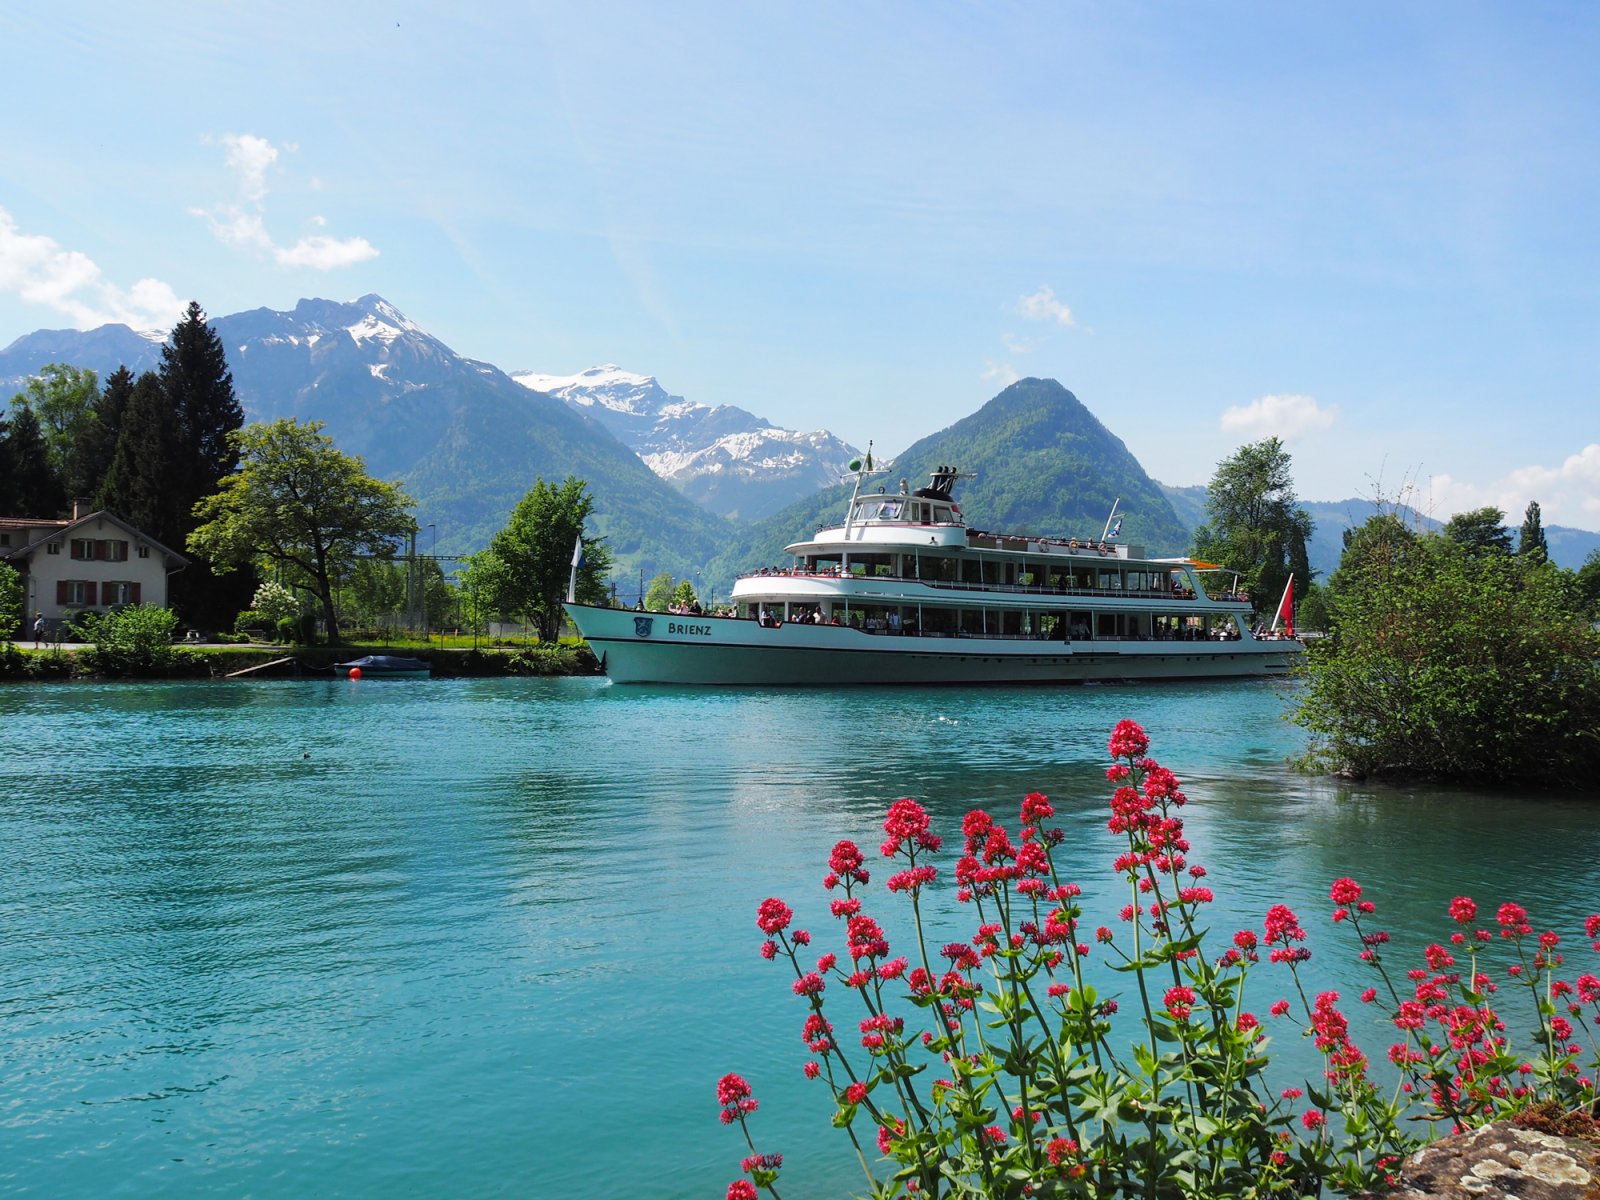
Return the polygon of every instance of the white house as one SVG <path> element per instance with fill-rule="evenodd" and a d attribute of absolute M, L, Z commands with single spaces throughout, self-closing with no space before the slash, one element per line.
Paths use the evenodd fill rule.
<path fill-rule="evenodd" d="M 82 512 L 86 506 L 76 502 L 72 519 L 0 518 L 0 558 L 22 574 L 26 605 L 25 630 L 31 632 L 36 617 L 42 614 L 52 630 L 62 619 L 85 610 L 103 611 L 126 605 L 144 603 L 168 607 L 168 577 L 187 566 L 189 560 L 108 511 Z"/>

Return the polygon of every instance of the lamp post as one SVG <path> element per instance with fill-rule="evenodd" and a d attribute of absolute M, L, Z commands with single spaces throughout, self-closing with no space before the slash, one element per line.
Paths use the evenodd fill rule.
<path fill-rule="evenodd" d="M 428 609 L 428 595 L 427 586 L 429 581 L 428 572 L 424 571 L 422 575 L 420 594 L 420 599 L 422 607 L 425 642 L 431 643 L 431 636 L 430 615 Z M 437 560 L 436 552 L 437 534 L 437 529 L 435 524 L 430 522 L 426 527 L 432 532 L 431 536 L 429 561 L 434 564 Z"/>

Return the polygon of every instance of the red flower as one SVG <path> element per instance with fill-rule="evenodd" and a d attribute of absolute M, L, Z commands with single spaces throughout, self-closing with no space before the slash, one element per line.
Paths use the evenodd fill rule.
<path fill-rule="evenodd" d="M 747 1179 L 738 1179 L 729 1184 L 726 1195 L 726 1200 L 758 1200 L 758 1193 L 756 1187 Z"/>
<path fill-rule="evenodd" d="M 803 1072 L 807 1079 L 813 1079 L 819 1076 L 821 1069 L 820 1064 L 814 1060 L 804 1063 Z"/>
<path fill-rule="evenodd" d="M 1361 896 L 1361 888 L 1353 879 L 1347 877 L 1335 880 L 1330 889 L 1330 897 L 1336 905 L 1347 907 L 1357 902 Z"/>
<path fill-rule="evenodd" d="M 856 1082 L 849 1085 L 845 1090 L 844 1097 L 847 1103 L 854 1104 L 859 1104 L 866 1099 L 868 1089 L 864 1083 Z"/>
<path fill-rule="evenodd" d="M 1186 1021 L 1190 1015 L 1195 999 L 1195 993 L 1191 987 L 1180 985 L 1168 989 L 1164 996 L 1164 1004 L 1173 1017 L 1180 1021 Z"/>
<path fill-rule="evenodd" d="M 722 1108 L 719 1119 L 725 1124 L 731 1124 L 736 1120 L 741 1120 L 745 1114 L 756 1111 L 760 1104 L 752 1095 L 750 1085 L 740 1076 L 734 1073 L 728 1073 L 720 1079 L 717 1086 L 717 1099 Z"/>
<path fill-rule="evenodd" d="M 1449 914 L 1453 920 L 1464 925 L 1472 923 L 1476 919 L 1477 905 L 1470 897 L 1461 896 L 1453 899 L 1449 907 Z"/>
<path fill-rule="evenodd" d="M 774 935 L 788 926 L 793 916 L 792 909 L 779 899 L 769 898 L 762 901 L 758 907 L 757 925 L 767 935 Z"/>
<path fill-rule="evenodd" d="M 915 799 L 903 798 L 891 804 L 882 827 L 888 836 L 880 849 L 885 857 L 892 856 L 902 849 L 909 851 L 916 847 L 935 852 L 941 844 L 939 838 L 929 832 L 930 822 L 926 811 Z"/>
<path fill-rule="evenodd" d="M 1034 792 L 1028 794 L 1023 800 L 1021 808 L 1021 820 L 1023 824 L 1035 824 L 1052 816 L 1054 812 L 1053 806 L 1049 802 L 1047 797 L 1040 793 Z"/>
<path fill-rule="evenodd" d="M 1150 739 L 1135 721 L 1124 719 L 1115 726 L 1108 745 L 1109 752 L 1113 758 L 1139 758 L 1147 753 Z"/>
<path fill-rule="evenodd" d="M 829 860 L 830 869 L 836 877 L 865 884 L 869 881 L 868 873 L 864 870 L 865 858 L 857 845 L 851 840 L 840 840 L 834 847 Z"/>
<path fill-rule="evenodd" d="M 1269 1010 L 1274 1017 L 1281 1017 L 1287 1014 L 1290 1009 L 1290 1005 L 1287 1000 L 1281 999 L 1272 1004 Z"/>
<path fill-rule="evenodd" d="M 1531 934 L 1531 927 L 1528 923 L 1526 910 L 1522 906 L 1508 902 L 1501 905 L 1497 912 L 1497 921 L 1502 927 L 1502 937 Z"/>

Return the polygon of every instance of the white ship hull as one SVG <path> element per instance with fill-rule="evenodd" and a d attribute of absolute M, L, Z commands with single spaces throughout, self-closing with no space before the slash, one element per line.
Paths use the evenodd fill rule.
<path fill-rule="evenodd" d="M 770 629 L 748 619 L 641 612 L 568 604 L 567 611 L 612 680 L 617 682 L 730 685 L 982 684 L 1231 678 L 1287 674 L 1304 648 L 1293 640 L 1171 641 L 1105 640 L 1055 641 L 1021 638 L 910 636 L 868 632 L 846 626 L 788 623 Z"/>

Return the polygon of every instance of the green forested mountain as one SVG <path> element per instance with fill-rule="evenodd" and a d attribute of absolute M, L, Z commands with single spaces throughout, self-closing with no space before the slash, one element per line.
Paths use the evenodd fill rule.
<path fill-rule="evenodd" d="M 1175 555 L 1186 550 L 1188 532 L 1157 483 L 1150 479 L 1119 438 L 1112 434 L 1066 389 L 1054 380 L 1028 378 L 1011 385 L 969 417 L 912 445 L 894 460 L 892 474 L 873 484 L 894 491 L 903 477 L 912 489 L 926 485 L 933 468 L 946 464 L 977 473 L 977 479 L 958 483 L 955 495 L 968 522 L 975 528 L 1021 533 L 1099 538 L 1115 501 L 1124 520 L 1120 539 L 1154 554 Z M 721 596 L 739 571 L 780 561 L 784 546 L 841 517 L 851 487 L 839 484 L 744 530 L 705 572 Z"/>

